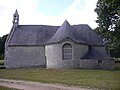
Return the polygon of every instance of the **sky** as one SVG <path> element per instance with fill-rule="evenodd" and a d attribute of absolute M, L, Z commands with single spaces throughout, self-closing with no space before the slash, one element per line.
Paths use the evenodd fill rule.
<path fill-rule="evenodd" d="M 94 10 L 96 7 L 97 0 L 0 0 L 0 37 L 9 33 L 13 24 L 12 25 L 13 15 L 14 14 L 16 9 L 18 10 L 19 18 L 19 25 L 55 25 L 60 26 L 66 19 L 71 25 L 82 24 L 87 24 L 93 29 L 97 27 L 97 23 L 95 22 L 97 15 L 94 11 Z"/>

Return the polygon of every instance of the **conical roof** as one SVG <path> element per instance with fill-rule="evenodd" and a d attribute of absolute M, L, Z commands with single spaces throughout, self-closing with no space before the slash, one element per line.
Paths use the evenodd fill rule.
<path fill-rule="evenodd" d="M 73 30 L 75 29 L 69 24 L 67 20 L 66 19 L 60 28 L 59 26 L 59 28 L 52 38 L 50 40 L 48 43 L 55 43 L 67 38 L 73 39 L 72 40 L 77 42 L 86 43 L 84 39 L 81 37 L 80 36 L 76 31 L 77 30 Z"/>
<path fill-rule="evenodd" d="M 15 14 L 19 15 L 18 14 L 18 12 L 16 8 Z"/>

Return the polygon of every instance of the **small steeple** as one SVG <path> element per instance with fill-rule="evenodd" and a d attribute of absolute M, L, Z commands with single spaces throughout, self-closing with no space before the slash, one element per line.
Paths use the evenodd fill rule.
<path fill-rule="evenodd" d="M 15 14 L 18 15 L 18 12 L 16 8 Z"/>
<path fill-rule="evenodd" d="M 13 19 L 12 23 L 13 21 L 13 25 L 16 29 L 19 24 L 19 17 L 17 9 L 16 9 L 15 13 L 13 15 Z"/>

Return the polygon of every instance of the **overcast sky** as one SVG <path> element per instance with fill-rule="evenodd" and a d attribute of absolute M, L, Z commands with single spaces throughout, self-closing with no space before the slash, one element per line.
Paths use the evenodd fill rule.
<path fill-rule="evenodd" d="M 13 14 L 15 13 L 15 9 L 17 9 L 19 14 L 19 24 L 22 25 L 34 24 L 39 25 L 58 25 L 60 26 L 66 19 L 71 25 L 78 24 L 87 24 L 93 28 L 93 29 L 98 26 L 97 25 L 95 21 L 97 16 L 97 15 L 94 11 L 94 10 L 96 6 L 97 0 L 0 0 L 0 36 L 2 36 L 9 33 L 12 26 Z"/>

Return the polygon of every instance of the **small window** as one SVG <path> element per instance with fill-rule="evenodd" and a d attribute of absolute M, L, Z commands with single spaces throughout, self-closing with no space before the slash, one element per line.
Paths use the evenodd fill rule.
<path fill-rule="evenodd" d="M 98 60 L 98 63 L 102 63 L 102 60 Z"/>
<path fill-rule="evenodd" d="M 71 44 L 64 44 L 62 49 L 63 53 L 63 59 L 65 60 L 72 59 L 72 48 Z"/>
<path fill-rule="evenodd" d="M 88 48 L 90 51 L 92 47 L 90 44 Z"/>
<path fill-rule="evenodd" d="M 17 20 L 14 21 L 17 22 Z"/>

